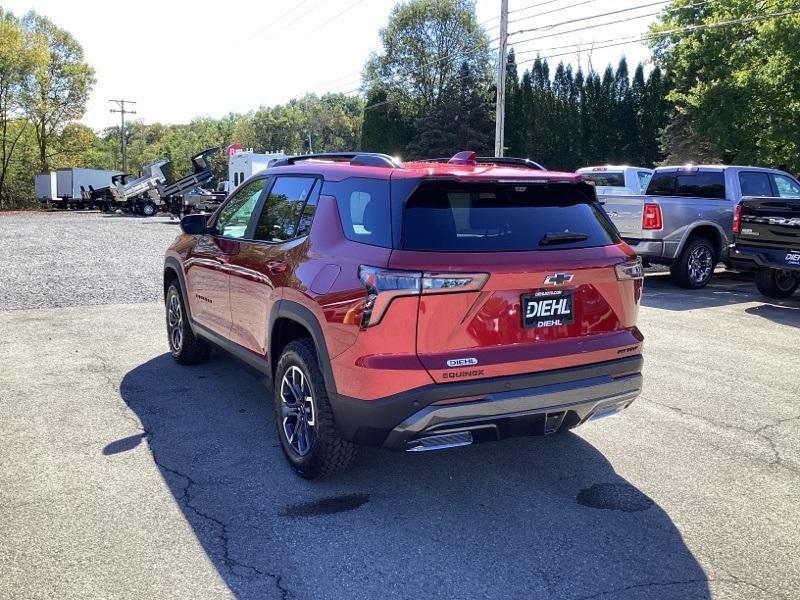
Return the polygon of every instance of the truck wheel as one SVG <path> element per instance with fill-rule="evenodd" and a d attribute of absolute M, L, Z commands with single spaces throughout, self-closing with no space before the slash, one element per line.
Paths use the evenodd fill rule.
<path fill-rule="evenodd" d="M 341 437 L 329 402 L 324 380 L 317 359 L 313 342 L 307 338 L 290 342 L 281 355 L 275 371 L 274 390 L 275 420 L 282 449 L 291 466 L 305 479 L 320 479 L 343 471 L 351 465 L 357 455 L 358 446 Z"/>
<path fill-rule="evenodd" d="M 672 281 L 677 286 L 689 289 L 698 289 L 706 286 L 712 277 L 717 260 L 715 250 L 710 242 L 703 238 L 696 238 L 689 241 L 674 264 L 670 268 Z"/>
<path fill-rule="evenodd" d="M 173 282 L 168 289 L 166 297 L 166 321 L 170 353 L 177 363 L 186 365 L 202 363 L 208 359 L 210 352 L 210 347 L 205 341 L 195 336 L 189 323 L 184 301 L 177 282 Z"/>
<path fill-rule="evenodd" d="M 800 278 L 785 273 L 777 269 L 769 269 L 765 268 L 758 271 L 755 278 L 756 285 L 759 291 L 764 295 L 771 298 L 786 298 L 791 296 L 797 289 L 800 284 Z"/>
<path fill-rule="evenodd" d="M 156 205 L 152 202 L 145 202 L 141 207 L 141 214 L 148 217 L 155 215 L 157 211 Z"/>

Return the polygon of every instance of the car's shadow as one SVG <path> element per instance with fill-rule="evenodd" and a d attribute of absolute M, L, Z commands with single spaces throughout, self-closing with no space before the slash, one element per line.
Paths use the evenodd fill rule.
<path fill-rule="evenodd" d="M 188 368 L 178 365 L 165 353 L 127 372 L 119 388 L 123 399 L 139 418 L 146 432 L 108 442 L 105 454 L 122 453 L 146 442 L 172 494 L 209 558 L 234 595 L 240 598 L 470 598 L 709 598 L 707 578 L 667 514 L 645 494 L 619 476 L 600 452 L 576 434 L 520 439 L 432 453 L 396 453 L 368 449 L 350 471 L 332 480 L 309 482 L 298 478 L 286 465 L 277 440 L 268 391 L 230 359 L 216 354 L 207 365 Z"/>
<path fill-rule="evenodd" d="M 764 302 L 765 298 L 757 291 L 752 274 L 718 270 L 707 287 L 697 290 L 690 290 L 677 287 L 671 282 L 669 273 L 648 273 L 645 278 L 641 304 L 647 307 L 677 311 L 724 306 L 752 302 Z M 770 304 L 791 307 L 800 307 L 800 291 L 795 297 L 784 300 L 769 300 Z"/>

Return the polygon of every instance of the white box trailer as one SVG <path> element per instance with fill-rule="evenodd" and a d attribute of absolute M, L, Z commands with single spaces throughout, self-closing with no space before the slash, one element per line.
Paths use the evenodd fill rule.
<path fill-rule="evenodd" d="M 231 191 L 251 176 L 267 168 L 278 160 L 286 157 L 287 155 L 281 152 L 265 153 L 266 154 L 254 153 L 252 149 L 244 150 L 233 147 L 229 153 L 229 167 L 228 174 L 229 188 Z"/>
<path fill-rule="evenodd" d="M 63 168 L 56 171 L 57 190 L 56 194 L 58 199 L 64 200 L 68 202 L 73 201 L 78 202 L 82 201 L 82 189 L 88 191 L 90 186 L 97 189 L 111 186 L 111 177 L 122 173 L 118 171 L 82 168 Z"/>
<path fill-rule="evenodd" d="M 34 180 L 35 186 L 35 194 L 37 199 L 41 201 L 53 201 L 58 199 L 57 192 L 57 175 L 56 171 L 50 171 L 36 174 Z"/>

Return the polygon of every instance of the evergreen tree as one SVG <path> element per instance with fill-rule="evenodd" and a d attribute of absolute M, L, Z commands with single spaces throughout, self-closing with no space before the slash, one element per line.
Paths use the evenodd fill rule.
<path fill-rule="evenodd" d="M 368 92 L 359 147 L 363 150 L 377 152 L 382 152 L 393 155 L 400 155 L 405 152 L 407 146 L 412 136 L 412 125 L 389 100 L 388 95 L 384 91 L 376 89 Z"/>

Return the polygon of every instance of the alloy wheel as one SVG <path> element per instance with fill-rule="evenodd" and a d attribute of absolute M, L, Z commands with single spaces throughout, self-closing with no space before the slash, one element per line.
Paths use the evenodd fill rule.
<path fill-rule="evenodd" d="M 688 274 L 691 281 L 696 284 L 704 283 L 712 274 L 714 262 L 712 250 L 705 246 L 699 246 L 693 249 L 688 259 Z"/>
<path fill-rule="evenodd" d="M 168 309 L 168 331 L 170 344 L 173 352 L 180 352 L 182 347 L 183 337 L 183 318 L 181 305 L 177 294 L 170 294 Z"/>
<path fill-rule="evenodd" d="M 311 389 L 307 378 L 299 367 L 290 365 L 282 379 L 280 388 L 282 428 L 286 441 L 293 451 L 300 456 L 305 456 L 310 452 L 314 440 L 316 423 L 314 405 Z"/>

